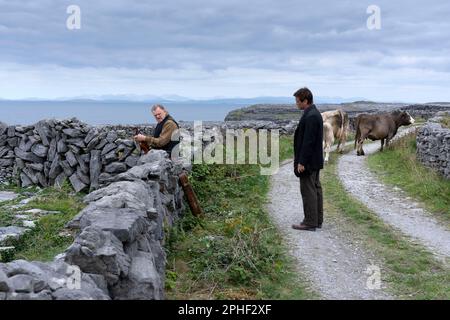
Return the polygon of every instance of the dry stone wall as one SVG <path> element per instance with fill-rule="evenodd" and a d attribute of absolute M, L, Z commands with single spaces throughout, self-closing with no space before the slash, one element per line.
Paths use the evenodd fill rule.
<path fill-rule="evenodd" d="M 417 147 L 417 158 L 426 166 L 436 170 L 449 180 L 450 178 L 450 129 L 444 127 L 440 122 L 445 115 L 450 116 L 450 112 L 438 112 L 435 116 L 428 121 L 423 127 L 419 129 L 416 137 Z"/>
<path fill-rule="evenodd" d="M 75 218 L 68 223 L 67 227 L 76 231 L 77 235 L 72 245 L 50 263 L 34 262 L 19 260 L 0 265 L 0 300 L 68 300 L 91 299 L 97 300 L 146 299 L 164 299 L 164 287 L 166 258 L 164 248 L 165 233 L 184 212 L 183 192 L 178 182 L 178 177 L 183 168 L 181 163 L 172 162 L 165 151 L 152 150 L 146 155 L 139 157 L 134 167 L 107 179 L 103 186 L 84 197 L 84 201 L 87 205 Z"/>

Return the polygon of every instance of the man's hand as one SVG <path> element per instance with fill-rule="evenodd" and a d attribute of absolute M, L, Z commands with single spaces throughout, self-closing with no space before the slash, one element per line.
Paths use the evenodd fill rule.
<path fill-rule="evenodd" d="M 137 134 L 139 135 L 134 136 L 134 140 L 138 142 L 145 142 L 146 138 L 146 136 L 141 134 Z"/>
<path fill-rule="evenodd" d="M 303 165 L 299 164 L 297 166 L 297 170 L 299 173 L 303 173 L 305 171 L 305 167 Z"/>

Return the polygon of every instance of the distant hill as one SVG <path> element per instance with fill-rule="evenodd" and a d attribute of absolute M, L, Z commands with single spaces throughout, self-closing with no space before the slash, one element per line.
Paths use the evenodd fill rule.
<path fill-rule="evenodd" d="M 237 109 L 229 112 L 225 118 L 225 121 L 258 120 L 265 120 L 269 121 L 280 120 L 294 120 L 300 118 L 301 112 L 294 104 L 256 104 L 248 107 Z M 335 103 L 320 103 L 316 104 L 318 108 L 321 112 L 339 109 L 346 111 L 350 115 L 359 113 L 386 112 L 406 107 L 409 104 L 401 103 L 380 103 L 369 101 L 358 101 L 354 102 L 337 104 Z"/>

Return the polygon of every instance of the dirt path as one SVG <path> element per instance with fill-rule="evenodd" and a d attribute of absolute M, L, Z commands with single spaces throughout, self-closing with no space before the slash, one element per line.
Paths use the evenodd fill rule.
<path fill-rule="evenodd" d="M 392 299 L 392 297 L 383 290 L 372 290 L 367 288 L 368 275 L 366 271 L 372 263 L 370 258 L 362 249 L 354 239 L 344 238 L 333 224 L 325 223 L 323 229 L 319 229 L 315 232 L 293 230 L 291 224 L 300 222 L 303 218 L 303 211 L 298 179 L 293 173 L 292 162 L 288 162 L 281 167 L 277 174 L 273 175 L 271 181 L 271 188 L 269 192 L 269 200 L 268 209 L 274 221 L 286 240 L 292 255 L 297 260 L 297 270 L 308 277 L 316 290 L 324 299 Z"/>
<path fill-rule="evenodd" d="M 338 162 L 338 175 L 346 190 L 375 213 L 386 223 L 399 230 L 413 241 L 421 244 L 436 255 L 444 260 L 450 256 L 450 231 L 437 221 L 418 203 L 412 200 L 404 194 L 401 190 L 382 184 L 375 175 L 369 171 L 366 161 L 367 157 L 357 157 L 355 151 L 342 156 Z M 376 143 L 364 144 L 364 148 L 366 155 L 379 151 L 380 145 L 379 140 Z M 411 130 L 407 130 L 399 134 L 397 138 L 406 133 Z"/>

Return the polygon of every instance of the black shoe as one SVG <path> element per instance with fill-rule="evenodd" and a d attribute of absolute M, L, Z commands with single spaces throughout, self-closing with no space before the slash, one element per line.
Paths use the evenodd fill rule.
<path fill-rule="evenodd" d="M 292 226 L 293 229 L 300 230 L 311 231 L 315 231 L 316 229 L 316 227 L 311 226 L 303 224 L 304 223 L 302 223 L 298 225 L 294 224 Z"/>

